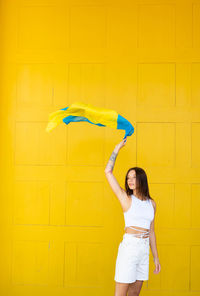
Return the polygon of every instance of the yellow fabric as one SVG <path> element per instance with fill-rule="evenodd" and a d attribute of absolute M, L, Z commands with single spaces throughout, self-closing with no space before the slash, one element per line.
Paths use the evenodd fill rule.
<path fill-rule="evenodd" d="M 61 123 L 63 119 L 64 118 L 70 115 L 77 116 L 85 117 L 86 118 L 95 124 L 101 123 L 102 124 L 108 126 L 112 128 L 117 128 L 117 123 L 118 113 L 115 111 L 110 109 L 94 107 L 94 106 L 90 104 L 86 104 L 82 102 L 76 102 L 68 106 L 70 107 L 66 110 L 59 110 L 54 112 L 49 115 L 49 122 L 47 126 L 46 131 L 49 132 Z"/>

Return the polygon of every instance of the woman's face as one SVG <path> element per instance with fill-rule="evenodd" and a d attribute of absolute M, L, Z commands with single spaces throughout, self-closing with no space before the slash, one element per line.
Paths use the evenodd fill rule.
<path fill-rule="evenodd" d="M 136 175 L 135 170 L 131 170 L 128 174 L 127 179 L 127 183 L 130 189 L 132 190 L 136 189 Z"/>

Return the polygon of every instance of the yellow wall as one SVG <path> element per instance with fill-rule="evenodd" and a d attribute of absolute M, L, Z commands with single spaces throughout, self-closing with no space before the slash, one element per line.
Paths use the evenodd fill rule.
<path fill-rule="evenodd" d="M 104 175 L 104 169 L 114 147 L 124 137 L 124 132 L 83 123 L 75 123 L 68 126 L 62 124 L 48 135 L 45 131 L 49 113 L 79 100 L 101 107 L 114 109 L 133 123 L 135 131 L 119 154 L 115 165 L 114 174 L 123 188 L 125 174 L 129 167 L 138 166 L 144 168 L 148 177 L 150 194 L 157 203 L 155 226 L 158 252 L 161 264 L 161 273 L 153 274 L 154 265 L 150 251 L 150 262 L 149 281 L 144 282 L 141 295 L 200 295 L 199 267 L 200 257 L 200 221 L 199 216 L 200 198 L 200 111 L 200 1 L 107 1 L 77 0 L 73 1 L 55 0 L 1 0 L 1 115 L 1 205 L 0 220 L 2 225 L 0 250 L 1 266 L 1 294 L 10 296 L 43 295 L 114 295 L 114 270 L 118 246 L 122 238 L 124 227 L 123 213 L 119 202 L 111 190 Z"/>

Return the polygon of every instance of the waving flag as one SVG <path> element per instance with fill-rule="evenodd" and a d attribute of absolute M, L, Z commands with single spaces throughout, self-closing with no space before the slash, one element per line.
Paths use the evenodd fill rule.
<path fill-rule="evenodd" d="M 49 132 L 59 125 L 62 121 L 63 123 L 68 124 L 71 122 L 75 122 L 86 121 L 92 124 L 100 126 L 107 126 L 112 128 L 117 129 L 125 130 L 125 134 L 124 138 L 133 134 L 134 128 L 129 121 L 113 110 L 109 109 L 95 107 L 90 104 L 86 104 L 82 102 L 76 102 L 66 107 L 54 112 L 49 115 L 49 121 L 45 131 Z"/>

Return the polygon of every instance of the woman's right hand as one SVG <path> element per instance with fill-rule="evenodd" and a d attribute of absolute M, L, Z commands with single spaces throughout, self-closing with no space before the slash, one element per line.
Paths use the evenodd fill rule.
<path fill-rule="evenodd" d="M 120 143 L 115 146 L 115 151 L 117 151 L 117 152 L 124 146 L 125 146 L 127 139 L 127 137 L 120 142 Z"/>

